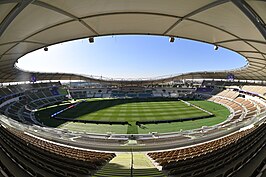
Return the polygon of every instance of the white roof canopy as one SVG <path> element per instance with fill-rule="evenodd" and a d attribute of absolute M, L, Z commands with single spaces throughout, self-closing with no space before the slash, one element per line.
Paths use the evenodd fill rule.
<path fill-rule="evenodd" d="M 236 79 L 251 80 L 266 80 L 266 1 L 261 0 L 162 0 L 74 0 L 0 0 L 0 82 L 4 82 L 29 81 L 32 73 L 18 70 L 14 65 L 20 57 L 30 52 L 46 46 L 71 40 L 83 38 L 107 35 L 134 34 L 144 34 L 180 37 L 204 42 L 223 47 L 239 53 L 247 59 L 248 63 L 246 67 L 234 71 L 214 72 L 201 72 L 189 73 L 174 77 L 177 78 L 196 78 L 202 78 L 225 79 L 229 72 L 234 74 Z M 38 80 L 98 80 L 92 78 L 72 74 L 56 73 L 35 73 Z M 171 80 L 172 78 L 162 80 Z"/>

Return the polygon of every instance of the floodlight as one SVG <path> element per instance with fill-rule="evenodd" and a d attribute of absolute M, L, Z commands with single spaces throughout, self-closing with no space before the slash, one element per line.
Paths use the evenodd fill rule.
<path fill-rule="evenodd" d="M 94 43 L 94 38 L 93 37 L 89 37 L 89 43 Z"/>
<path fill-rule="evenodd" d="M 216 44 L 214 47 L 214 50 L 218 50 L 219 48 Z"/>
<path fill-rule="evenodd" d="M 48 51 L 48 47 L 44 47 L 44 51 Z"/>
<path fill-rule="evenodd" d="M 170 37 L 169 40 L 170 43 L 172 43 L 176 40 L 175 39 L 174 37 Z"/>

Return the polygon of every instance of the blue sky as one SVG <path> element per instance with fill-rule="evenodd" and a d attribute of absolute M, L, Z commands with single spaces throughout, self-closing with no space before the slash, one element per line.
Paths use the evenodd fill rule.
<path fill-rule="evenodd" d="M 133 35 L 129 36 L 108 36 L 95 38 L 95 42 L 91 44 L 85 39 L 68 42 L 50 46 L 48 53 L 41 49 L 36 51 L 25 56 L 19 60 L 17 66 L 23 69 L 32 71 L 61 72 L 82 74 L 107 77 L 112 78 L 146 78 L 177 74 L 195 71 L 206 71 L 230 69 L 241 67 L 246 64 L 245 59 L 240 55 L 226 49 L 220 48 L 216 52 L 213 48 L 213 45 L 203 43 L 190 40 L 176 38 L 175 43 L 169 43 L 168 37 L 150 36 L 142 36 Z"/>

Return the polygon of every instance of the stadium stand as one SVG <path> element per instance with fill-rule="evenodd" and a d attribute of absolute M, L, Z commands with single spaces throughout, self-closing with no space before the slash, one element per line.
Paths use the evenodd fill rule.
<path fill-rule="evenodd" d="M 254 96 L 252 96 L 247 99 L 247 98 L 243 98 L 243 96 L 245 97 L 245 94 L 239 90 L 226 89 L 217 94 L 213 96 L 208 96 L 211 97 L 207 100 L 222 104 L 228 107 L 233 111 L 233 115 L 234 115 L 227 123 L 235 121 L 239 121 L 252 118 L 256 115 L 257 115 L 264 112 L 265 111 L 265 107 L 266 106 L 261 103 L 262 102 L 261 98 Z"/>
<path fill-rule="evenodd" d="M 186 148 L 182 148 L 177 150 L 149 153 L 147 154 L 166 171 L 169 175 L 182 176 L 227 176 L 231 175 L 236 172 L 240 168 L 244 166 L 253 156 L 256 153 L 263 147 L 265 146 L 265 124 L 238 132 L 222 138 L 213 141 L 190 147 Z M 219 174 L 217 170 L 224 171 Z M 251 150 L 250 147 L 254 147 Z M 215 173 L 211 173 L 215 171 Z M 227 165 L 232 164 L 234 165 Z"/>
<path fill-rule="evenodd" d="M 264 86 L 257 86 L 245 85 L 242 87 L 242 91 L 243 90 L 253 93 L 259 94 L 263 96 L 265 95 L 266 91 L 266 87 Z"/>
<path fill-rule="evenodd" d="M 10 102 L 3 107 L 0 108 L 2 113 L 12 118 L 21 122 L 25 122 L 38 124 L 34 117 L 33 110 L 49 105 L 51 105 L 62 102 L 64 99 L 65 101 L 65 95 L 61 95 L 58 90 L 58 87 L 62 86 L 61 85 L 61 84 L 57 82 L 55 83 L 49 83 L 21 85 L 17 86 L 20 89 L 16 89 L 16 86 L 12 86 L 8 88 L 5 88 L 5 90 L 8 89 L 10 95 L 5 95 L 5 101 L 12 98 L 18 98 L 11 102 Z"/>
<path fill-rule="evenodd" d="M 101 88 L 70 88 L 69 90 L 70 94 L 73 99 L 77 99 L 94 98 L 109 98 L 111 95 L 110 91 L 106 88 L 105 88 L 99 87 Z"/>
<path fill-rule="evenodd" d="M 196 93 L 208 94 L 212 94 L 214 88 L 212 87 L 200 87 L 196 89 Z"/>
<path fill-rule="evenodd" d="M 36 174 L 36 172 L 40 172 L 46 170 L 57 176 L 84 176 L 93 174 L 94 171 L 98 169 L 115 156 L 115 154 L 96 152 L 81 150 L 73 148 L 66 146 L 56 144 L 40 139 L 34 137 L 17 130 L 0 126 L 1 141 L 2 149 L 9 152 L 9 155 L 15 159 L 16 165 L 19 165 L 18 168 L 22 167 L 28 173 L 34 171 L 36 175 L 43 176 L 47 176 L 42 174 Z M 32 164 L 29 166 L 25 161 Z M 13 171 L 10 173 L 17 173 L 17 171 Z M 35 170 L 41 168 L 42 170 L 39 171 Z M 31 169 L 35 167 L 37 168 L 33 170 Z M 50 164 L 46 164 L 47 161 Z"/>
<path fill-rule="evenodd" d="M 108 97 L 117 98 L 140 98 L 161 97 L 187 97 L 187 96 L 192 94 L 195 92 L 195 88 L 186 88 L 188 87 L 179 88 L 175 87 L 175 88 L 171 87 L 159 88 L 152 88 L 146 87 L 148 88 L 140 87 L 133 86 L 131 87 L 127 86 L 126 88 L 96 88 L 71 88 L 70 90 L 70 94 L 73 99 L 92 98 L 110 98 Z"/>
<path fill-rule="evenodd" d="M 161 176 L 224 177 L 228 176 L 241 177 L 260 177 L 265 176 L 266 136 L 265 126 L 266 113 L 265 88 L 266 72 L 265 62 L 266 56 L 265 44 L 266 36 L 265 20 L 266 14 L 266 0 L 233 0 L 175 1 L 171 0 L 161 1 L 147 0 L 137 1 L 131 0 L 127 1 L 115 0 L 102 1 L 88 0 L 79 1 L 67 0 L 62 1 L 40 0 L 1 0 L 0 5 L 0 105 L 0 177 L 95 177 L 116 176 L 113 171 L 119 176 Z M 246 63 L 243 67 L 228 70 L 191 72 L 155 78 L 143 79 L 116 79 L 70 73 L 54 73 L 22 70 L 17 65 L 19 59 L 29 53 L 38 49 L 43 49 L 46 53 L 51 45 L 78 39 L 89 38 L 90 44 L 98 37 L 120 35 L 124 34 L 139 35 L 154 35 L 170 38 L 171 43 L 177 38 L 189 39 L 213 45 L 215 51 L 230 50 L 243 57 Z M 162 134 L 154 132 L 147 134 L 89 134 L 82 132 L 71 132 L 67 130 L 40 126 L 34 117 L 34 110 L 62 102 L 66 97 L 75 99 L 86 98 L 128 98 L 171 97 L 180 98 L 203 99 L 223 105 L 229 109 L 231 114 L 225 121 L 213 126 L 203 126 L 197 129 L 166 133 Z M 148 161 L 136 161 L 141 166 L 133 172 L 132 163 L 133 148 L 137 151 L 145 151 L 158 168 L 142 169 Z M 76 89 L 70 92 L 63 89 L 60 83 L 52 83 L 16 84 L 20 82 L 36 82 L 50 80 L 67 80 L 75 86 L 80 84 L 86 89 Z M 128 161 L 118 162 L 114 153 L 109 153 L 110 149 L 124 152 L 129 151 L 126 157 Z M 52 61 L 51 65 L 61 68 L 61 64 Z M 123 162 L 126 162 L 127 169 L 122 169 Z M 147 159 L 146 154 L 142 153 L 141 159 Z M 161 60 L 162 65 L 172 64 Z M 96 148 L 105 152 L 97 152 L 92 148 Z M 78 81 L 87 81 L 91 83 L 83 84 Z M 166 56 L 157 56 L 162 59 Z"/>
<path fill-rule="evenodd" d="M 237 123 L 251 120 L 257 115 L 261 114 L 266 110 L 265 101 L 260 97 L 229 88 L 223 90 L 217 94 L 210 95 L 212 89 L 203 90 L 199 89 L 192 93 L 206 95 L 209 100 L 226 106 L 231 110 L 232 114 L 226 121 L 215 127 L 210 129 L 203 129 L 186 134 L 170 135 L 164 136 L 155 134 L 151 136 L 140 135 L 135 137 L 136 143 L 151 150 L 158 149 L 163 149 L 167 147 L 175 147 L 178 143 L 181 147 L 175 150 L 147 153 L 153 160 L 156 166 L 161 166 L 164 174 L 171 176 L 200 176 L 210 174 L 215 171 L 215 174 L 227 175 L 235 173 L 248 161 L 243 161 L 251 158 L 249 154 L 254 154 L 255 151 L 249 152 L 248 147 L 256 145 L 256 151 L 263 147 L 261 143 L 264 136 L 263 132 L 265 125 L 255 125 L 255 127 L 227 135 L 221 138 L 214 139 L 209 139 L 209 142 L 198 142 L 201 144 L 193 144 L 193 137 L 205 137 L 218 134 L 225 127 L 229 127 Z M 1 126 L 1 144 L 3 144 L 1 152 L 10 156 L 15 159 L 14 168 L 18 168 L 18 164 L 24 168 L 16 171 L 27 174 L 32 173 L 36 176 L 44 176 L 47 174 L 51 174 L 55 176 L 75 176 L 92 175 L 96 173 L 96 176 L 103 175 L 108 176 L 112 165 L 108 165 L 99 171 L 104 166 L 115 157 L 115 153 L 102 153 L 74 148 L 75 144 L 71 143 L 65 145 L 60 142 L 53 142 L 7 126 Z M 56 86 L 53 84 L 38 84 L 38 86 L 24 85 L 12 86 L 12 90 L 8 88 L 9 92 L 3 89 L 4 97 L 14 100 L 5 105 L 8 99 L 3 102 L 4 106 L 0 108 L 3 114 L 20 122 L 40 125 L 35 119 L 33 111 L 44 106 L 55 104 L 64 100 L 65 95 L 60 93 L 60 85 Z M 95 136 L 84 136 L 76 137 L 76 142 L 82 143 L 86 142 L 88 147 L 95 148 L 106 145 L 115 149 L 117 147 L 127 143 L 128 138 L 102 138 Z M 120 93 L 116 90 L 109 95 L 116 94 L 122 94 L 134 97 L 139 96 L 143 94 L 143 97 L 156 96 L 154 93 L 167 92 L 163 89 L 153 90 L 137 93 Z M 11 176 L 16 176 L 11 169 L 5 169 L 5 163 L 11 163 L 6 160 L 1 161 L 3 171 Z M 161 174 L 156 171 L 146 171 L 146 173 L 155 176 Z M 178 93 L 183 92 L 178 89 L 167 89 L 174 93 Z M 239 165 L 228 169 L 229 164 L 234 162 Z M 116 173 L 122 175 L 131 172 L 122 170 Z M 16 97 L 8 97 L 8 94 L 16 95 Z M 182 144 L 190 147 L 182 148 Z M 210 162 L 214 160 L 218 162 L 214 164 Z M 43 163 L 48 161 L 52 163 L 47 164 Z M 136 175 L 142 172 L 137 170 Z M 33 156 L 26 154 L 32 152 Z M 53 155 L 46 157 L 48 153 Z M 39 168 L 46 169 L 39 171 Z M 19 141 L 19 145 L 14 143 Z M 107 89 L 103 92 L 107 93 Z M 14 150 L 10 150 L 11 146 Z"/>

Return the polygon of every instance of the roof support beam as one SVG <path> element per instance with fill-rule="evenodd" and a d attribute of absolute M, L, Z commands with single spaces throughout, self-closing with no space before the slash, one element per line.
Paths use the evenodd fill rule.
<path fill-rule="evenodd" d="M 1 4 L 15 3 L 17 3 L 21 1 L 19 0 L 1 0 L 0 3 Z"/>
<path fill-rule="evenodd" d="M 229 39 L 231 40 L 226 40 L 217 42 L 214 44 L 220 44 L 230 42 L 241 41 L 252 42 L 262 44 L 266 44 L 266 41 L 262 41 L 247 39 Z"/>
<path fill-rule="evenodd" d="M 176 26 L 185 19 L 186 19 L 192 16 L 204 11 L 219 5 L 225 3 L 229 1 L 230 0 L 219 0 L 215 1 L 200 8 L 195 10 L 196 11 L 193 11 L 190 13 L 186 15 L 182 18 L 178 20 L 163 33 L 165 35 L 169 32 Z"/>
<path fill-rule="evenodd" d="M 266 55 L 266 53 L 255 51 L 238 51 L 238 53 L 251 53 L 258 54 L 262 54 Z M 250 58 L 249 56 L 248 58 Z"/>
<path fill-rule="evenodd" d="M 8 45 L 11 44 L 24 43 L 29 43 L 43 45 L 47 45 L 47 43 L 38 42 L 34 41 L 30 41 L 22 40 L 20 41 L 14 41 L 5 43 L 1 43 L 0 46 Z"/>
<path fill-rule="evenodd" d="M 53 6 L 49 4 L 39 1 L 35 1 L 37 2 L 34 2 L 34 4 L 42 7 L 45 8 L 52 10 L 58 13 L 62 14 L 71 18 L 77 21 L 78 21 L 87 28 L 91 31 L 97 35 L 99 35 L 97 31 L 87 24 L 82 20 L 72 14 L 61 9 Z"/>
<path fill-rule="evenodd" d="M 263 21 L 256 13 L 246 2 L 247 1 L 241 0 L 230 0 L 245 14 L 256 27 L 260 32 L 266 41 L 266 27 Z"/>
<path fill-rule="evenodd" d="M 34 1 L 36 0 L 22 0 L 21 2 L 17 4 L 5 18 L 0 25 L 0 38 L 4 32 L 15 18 L 30 4 Z"/>

